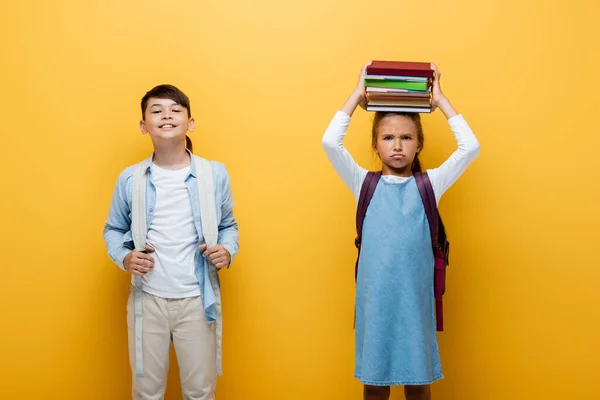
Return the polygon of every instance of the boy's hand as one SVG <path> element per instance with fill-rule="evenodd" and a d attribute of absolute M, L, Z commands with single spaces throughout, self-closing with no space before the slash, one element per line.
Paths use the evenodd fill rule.
<path fill-rule="evenodd" d="M 152 270 L 154 266 L 154 258 L 145 253 L 136 251 L 132 251 L 125 257 L 124 262 L 124 266 L 126 271 L 136 276 L 143 276 Z M 148 245 L 147 244 L 145 250 L 148 254 L 154 252 L 154 248 Z"/>
<path fill-rule="evenodd" d="M 230 253 L 222 245 L 218 244 L 209 248 L 208 249 L 206 244 L 202 244 L 197 247 L 202 251 L 204 251 L 203 256 L 208 258 L 213 265 L 218 269 L 220 269 L 229 265 L 231 260 Z"/>

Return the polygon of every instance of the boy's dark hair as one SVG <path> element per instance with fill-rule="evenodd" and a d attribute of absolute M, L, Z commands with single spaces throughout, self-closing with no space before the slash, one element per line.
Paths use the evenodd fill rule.
<path fill-rule="evenodd" d="M 186 109 L 188 113 L 188 118 L 191 118 L 191 113 L 190 102 L 188 96 L 175 86 L 167 84 L 163 84 L 157 86 L 153 88 L 144 95 L 141 101 L 141 105 L 142 117 L 144 120 L 146 109 L 148 105 L 148 100 L 153 97 L 153 98 L 164 99 L 169 99 L 180 105 Z"/>
<path fill-rule="evenodd" d="M 398 116 L 402 116 L 407 118 L 413 122 L 417 132 L 417 139 L 420 150 L 422 151 L 424 146 L 424 136 L 422 127 L 420 114 L 416 113 L 402 112 L 376 112 L 375 115 L 372 128 L 372 147 L 375 148 L 377 141 L 379 126 L 382 120 L 387 117 Z M 422 167 L 417 153 L 411 166 L 412 172 L 422 172 Z"/>
<path fill-rule="evenodd" d="M 175 86 L 167 84 L 163 84 L 154 87 L 143 96 L 141 103 L 142 119 L 145 120 L 145 112 L 148 105 L 148 101 L 150 98 L 165 99 L 171 100 L 185 108 L 188 114 L 188 118 L 191 118 L 191 111 L 190 102 L 188 96 Z M 186 134 L 186 147 L 193 152 L 193 147 L 191 139 Z"/>

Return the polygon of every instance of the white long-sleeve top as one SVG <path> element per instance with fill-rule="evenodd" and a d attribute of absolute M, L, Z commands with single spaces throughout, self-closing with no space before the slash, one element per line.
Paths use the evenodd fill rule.
<path fill-rule="evenodd" d="M 427 170 L 433 189 L 437 204 L 445 192 L 462 174 L 479 153 L 479 142 L 461 114 L 448 119 L 449 125 L 457 141 L 458 148 L 440 167 Z M 352 192 L 357 202 L 359 198 L 362 185 L 368 171 L 357 164 L 344 146 L 343 142 L 351 117 L 342 111 L 337 111 L 323 137 L 322 142 L 328 157 L 339 175 Z M 390 175 L 384 175 L 383 179 L 390 183 L 400 183 L 410 178 Z"/>

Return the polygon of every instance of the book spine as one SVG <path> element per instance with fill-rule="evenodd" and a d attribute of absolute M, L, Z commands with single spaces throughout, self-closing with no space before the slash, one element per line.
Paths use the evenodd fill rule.
<path fill-rule="evenodd" d="M 376 111 L 399 112 L 405 112 L 426 113 L 430 113 L 432 108 L 428 107 L 410 107 L 388 106 L 371 106 L 367 105 L 367 111 Z"/>
<path fill-rule="evenodd" d="M 372 75 L 380 75 L 403 76 L 407 76 L 424 77 L 433 78 L 433 70 L 420 70 L 412 69 L 414 70 L 400 69 L 381 68 L 373 67 L 367 67 L 367 74 Z"/>
<path fill-rule="evenodd" d="M 377 80 L 365 80 L 365 86 L 368 87 L 398 88 L 402 89 L 419 90 L 426 91 L 428 88 L 428 82 L 411 82 L 399 81 Z"/>

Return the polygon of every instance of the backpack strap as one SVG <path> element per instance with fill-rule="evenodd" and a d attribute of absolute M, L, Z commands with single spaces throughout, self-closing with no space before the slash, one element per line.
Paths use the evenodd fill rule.
<path fill-rule="evenodd" d="M 207 160 L 198 156 L 194 155 L 197 178 L 198 195 L 200 210 L 202 234 L 208 248 L 218 244 L 218 225 L 216 209 L 213 171 L 211 163 Z M 208 273 L 215 300 L 214 306 L 215 310 L 216 337 L 217 343 L 217 371 L 220 376 L 222 372 L 221 360 L 222 350 L 222 314 L 220 288 L 220 282 L 217 269 L 208 258 L 204 258 L 208 268 Z M 205 304 L 205 308 L 209 306 L 209 304 Z"/>
<path fill-rule="evenodd" d="M 146 212 L 146 193 L 148 161 L 144 161 L 135 168 L 132 179 L 132 203 L 131 207 L 132 217 L 131 229 L 135 250 L 141 252 L 145 252 L 147 231 Z M 143 377 L 142 327 L 142 318 L 143 314 L 142 303 L 142 277 L 132 275 L 132 284 L 134 292 L 134 306 L 135 324 L 134 341 L 135 369 L 137 377 Z"/>
<path fill-rule="evenodd" d="M 444 249 L 440 242 L 440 226 L 444 230 L 437 207 L 432 185 L 427 172 L 413 174 L 423 203 L 429 225 L 434 256 L 435 263 L 434 270 L 434 292 L 436 304 L 436 323 L 438 331 L 443 331 L 443 303 L 442 299 L 444 291 L 445 273 L 446 262 L 447 260 L 444 254 Z M 445 241 L 445 232 L 442 233 Z"/>
<path fill-rule="evenodd" d="M 197 175 L 198 198 L 200 207 L 202 233 L 208 248 L 216 245 L 218 241 L 218 227 L 212 166 L 210 162 L 198 156 L 194 156 Z M 145 161 L 138 165 L 134 172 L 132 182 L 132 222 L 131 227 L 135 250 L 141 252 L 145 251 L 147 234 L 146 205 L 147 173 L 149 162 Z M 135 335 L 134 339 L 135 369 L 137 377 L 143 377 L 142 327 L 143 322 L 142 299 L 143 295 L 142 286 L 142 277 L 132 276 L 132 283 L 134 292 Z M 214 305 L 215 309 L 217 346 L 217 370 L 220 376 L 222 370 L 221 363 L 222 324 L 220 286 L 217 270 L 209 260 L 205 259 L 209 270 L 208 274 L 215 299 Z"/>
<path fill-rule="evenodd" d="M 198 196 L 199 200 L 202 229 L 202 233 L 208 247 L 216 245 L 218 241 L 218 227 L 216 210 L 214 185 L 212 167 L 211 163 L 207 160 L 198 156 L 194 155 L 196 163 L 196 171 L 198 178 Z"/>
<path fill-rule="evenodd" d="M 419 192 L 423 203 L 430 228 L 432 241 L 432 245 L 435 247 L 438 243 L 439 233 L 439 213 L 437 207 L 432 185 L 428 175 L 425 171 L 424 173 L 415 173 L 414 175 Z"/>
<path fill-rule="evenodd" d="M 362 231 L 365 215 L 375 190 L 382 175 L 382 171 L 369 171 L 364 179 L 359 197 L 356 216 L 356 224 L 357 236 L 355 240 L 355 245 L 358 250 L 358 254 L 355 269 L 355 280 L 357 279 L 358 267 L 362 237 Z"/>

